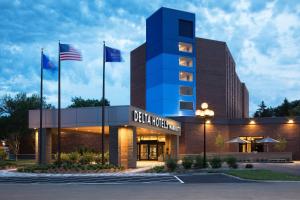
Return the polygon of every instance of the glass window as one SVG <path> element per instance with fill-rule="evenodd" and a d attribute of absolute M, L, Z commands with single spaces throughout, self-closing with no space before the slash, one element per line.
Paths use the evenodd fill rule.
<path fill-rule="evenodd" d="M 193 74 L 192 73 L 180 71 L 179 75 L 179 79 L 182 81 L 187 81 L 192 82 L 193 80 Z"/>
<path fill-rule="evenodd" d="M 179 65 L 182 66 L 192 67 L 193 66 L 193 62 L 192 58 L 184 57 L 180 57 L 179 60 Z"/>
<path fill-rule="evenodd" d="M 181 20 L 180 18 L 179 23 L 179 36 L 189 37 L 192 38 L 194 37 L 193 30 L 193 22 L 191 21 L 185 20 Z"/>
<path fill-rule="evenodd" d="M 193 110 L 193 102 L 180 101 L 180 109 L 183 110 Z"/>
<path fill-rule="evenodd" d="M 184 86 L 180 86 L 180 95 L 189 95 L 189 96 L 193 95 L 193 88 L 192 87 Z"/>
<path fill-rule="evenodd" d="M 182 52 L 185 52 L 192 53 L 193 49 L 192 44 L 188 43 L 180 42 L 178 44 L 178 50 Z"/>

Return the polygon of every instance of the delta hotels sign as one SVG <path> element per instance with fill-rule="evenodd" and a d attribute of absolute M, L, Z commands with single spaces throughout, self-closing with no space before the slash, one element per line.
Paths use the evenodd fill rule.
<path fill-rule="evenodd" d="M 175 123 L 167 119 L 161 117 L 155 116 L 149 113 L 143 112 L 144 111 L 133 110 L 133 121 L 139 123 L 143 124 L 147 124 L 151 126 L 155 126 L 156 127 L 173 131 L 180 131 L 180 126 L 179 126 Z"/>

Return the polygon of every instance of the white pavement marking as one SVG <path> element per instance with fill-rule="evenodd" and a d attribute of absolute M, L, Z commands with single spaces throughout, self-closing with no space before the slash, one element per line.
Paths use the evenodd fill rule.
<path fill-rule="evenodd" d="M 176 176 L 174 176 L 182 185 L 184 183 L 181 179 Z"/>

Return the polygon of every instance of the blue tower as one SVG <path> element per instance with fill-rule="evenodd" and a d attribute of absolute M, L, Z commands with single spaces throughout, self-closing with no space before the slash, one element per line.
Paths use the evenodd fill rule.
<path fill-rule="evenodd" d="M 185 12 L 162 7 L 147 19 L 146 24 L 146 110 L 163 116 L 194 116 L 196 101 L 196 92 L 195 88 L 196 84 L 196 76 L 195 29 L 195 15 L 192 13 Z"/>

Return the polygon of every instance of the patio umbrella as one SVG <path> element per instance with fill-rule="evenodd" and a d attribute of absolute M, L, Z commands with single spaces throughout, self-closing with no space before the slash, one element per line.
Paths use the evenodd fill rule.
<path fill-rule="evenodd" d="M 268 144 L 271 143 L 278 143 L 279 141 L 269 137 L 267 137 L 263 139 L 257 141 L 257 143 L 265 143 L 267 147 L 267 152 L 269 152 Z"/>
<path fill-rule="evenodd" d="M 235 137 L 237 138 L 234 138 L 226 142 L 227 143 L 233 143 L 242 144 L 251 143 L 248 141 L 244 140 L 239 137 Z M 237 146 L 238 148 L 238 152 L 239 150 L 239 146 Z"/>

